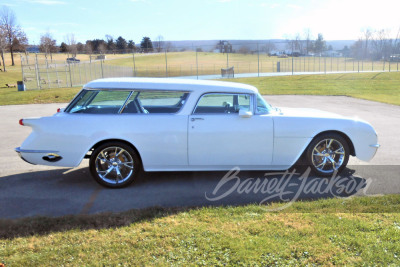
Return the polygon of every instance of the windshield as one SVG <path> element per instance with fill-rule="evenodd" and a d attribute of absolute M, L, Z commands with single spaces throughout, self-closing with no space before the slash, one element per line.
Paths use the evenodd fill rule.
<path fill-rule="evenodd" d="M 262 96 L 258 93 L 257 96 L 257 113 L 262 113 L 260 114 L 268 113 L 270 112 L 272 108 L 270 104 L 268 104 Z"/>

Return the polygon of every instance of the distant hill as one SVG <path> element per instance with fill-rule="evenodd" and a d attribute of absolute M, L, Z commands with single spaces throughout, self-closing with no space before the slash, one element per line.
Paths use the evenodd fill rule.
<path fill-rule="evenodd" d="M 252 50 L 257 50 L 257 45 L 260 47 L 270 42 L 275 44 L 277 50 L 283 50 L 287 49 L 287 41 L 284 39 L 272 39 L 268 40 L 223 40 L 229 42 L 234 50 L 239 50 L 241 46 L 245 46 Z M 208 52 L 216 49 L 216 45 L 221 40 L 184 40 L 180 41 L 167 41 L 178 50 L 178 51 L 182 49 L 189 50 L 194 50 L 198 48 Z M 331 45 L 334 50 L 340 50 L 347 46 L 350 48 L 354 43 L 354 40 L 335 40 L 331 41 L 327 41 L 327 46 Z"/>

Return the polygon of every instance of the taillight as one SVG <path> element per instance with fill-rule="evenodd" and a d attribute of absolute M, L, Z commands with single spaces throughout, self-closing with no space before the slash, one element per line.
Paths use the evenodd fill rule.
<path fill-rule="evenodd" d="M 24 126 L 23 121 L 23 119 L 20 119 L 19 122 L 20 125 Z"/>
<path fill-rule="evenodd" d="M 61 110 L 61 108 L 58 108 L 57 111 L 58 114 Z"/>

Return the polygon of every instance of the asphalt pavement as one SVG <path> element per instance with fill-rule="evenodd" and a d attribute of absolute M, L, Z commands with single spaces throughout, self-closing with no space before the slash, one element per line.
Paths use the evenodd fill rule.
<path fill-rule="evenodd" d="M 22 161 L 13 150 L 30 134 L 30 128 L 18 125 L 18 119 L 26 117 L 48 116 L 55 113 L 58 107 L 64 107 L 66 104 L 45 104 L 0 106 L 0 116 L 2 123 L 0 134 L 0 146 L 3 152 L 0 156 L 0 218 L 17 218 L 42 215 L 49 216 L 59 216 L 73 214 L 88 214 L 102 212 L 111 212 L 156 206 L 170 207 L 183 206 L 197 206 L 241 205 L 251 203 L 266 203 L 270 201 L 282 201 L 282 207 L 294 200 L 363 195 L 396 194 L 400 193 L 400 169 L 398 151 L 400 151 L 400 107 L 381 103 L 342 96 L 298 96 L 265 96 L 266 100 L 274 106 L 283 107 L 299 107 L 314 108 L 333 112 L 352 117 L 356 116 L 370 122 L 377 131 L 381 147 L 373 160 L 367 163 L 351 158 L 347 169 L 340 175 L 331 179 L 323 179 L 308 175 L 305 168 L 296 168 L 287 173 L 263 172 L 168 172 L 144 173 L 141 181 L 126 188 L 117 190 L 106 189 L 100 186 L 91 178 L 88 167 L 88 161 L 84 160 L 78 168 L 61 168 L 31 165 Z"/>

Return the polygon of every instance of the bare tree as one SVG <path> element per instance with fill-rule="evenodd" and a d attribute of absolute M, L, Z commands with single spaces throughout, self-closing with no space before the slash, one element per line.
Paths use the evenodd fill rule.
<path fill-rule="evenodd" d="M 157 52 L 161 52 L 163 50 L 164 46 L 164 37 L 162 35 L 158 35 L 155 42 L 152 43 L 154 43 L 153 47 L 154 46 Z"/>
<path fill-rule="evenodd" d="M 3 63 L 4 69 L 4 71 L 6 71 L 6 67 L 4 57 L 5 50 L 6 50 L 8 45 L 7 42 L 7 37 L 6 39 L 7 33 L 3 25 L 0 25 L 0 48 L 1 58 Z"/>
<path fill-rule="evenodd" d="M 389 36 L 389 32 L 383 29 L 382 30 L 376 31 L 373 39 L 374 57 L 377 59 L 382 59 L 387 60 L 390 56 L 390 55 L 392 48 L 392 41 L 393 41 Z"/>
<path fill-rule="evenodd" d="M 70 33 L 65 36 L 65 40 L 67 44 L 67 49 L 70 54 L 74 57 L 76 57 L 77 51 L 77 43 L 74 34 Z"/>
<path fill-rule="evenodd" d="M 274 43 L 270 41 L 268 41 L 265 45 L 261 47 L 261 51 L 262 51 L 268 54 L 268 55 L 274 50 L 276 50 L 276 47 Z"/>
<path fill-rule="evenodd" d="M 311 30 L 308 28 L 304 30 L 304 46 L 305 54 L 308 55 L 311 50 L 312 52 L 313 48 L 313 41 L 311 39 L 312 37 Z"/>
<path fill-rule="evenodd" d="M 40 51 L 45 53 L 46 57 L 47 57 L 48 53 L 50 56 L 52 62 L 52 53 L 57 52 L 58 49 L 56 45 L 56 41 L 48 31 L 47 33 L 43 34 L 40 39 L 40 45 L 39 47 Z"/>
<path fill-rule="evenodd" d="M 4 28 L 6 35 L 6 41 L 11 54 L 12 66 L 15 66 L 14 59 L 14 52 L 17 48 L 22 49 L 27 45 L 27 39 L 25 34 L 17 23 L 15 15 L 13 11 L 4 5 L 0 11 L 0 25 Z"/>

